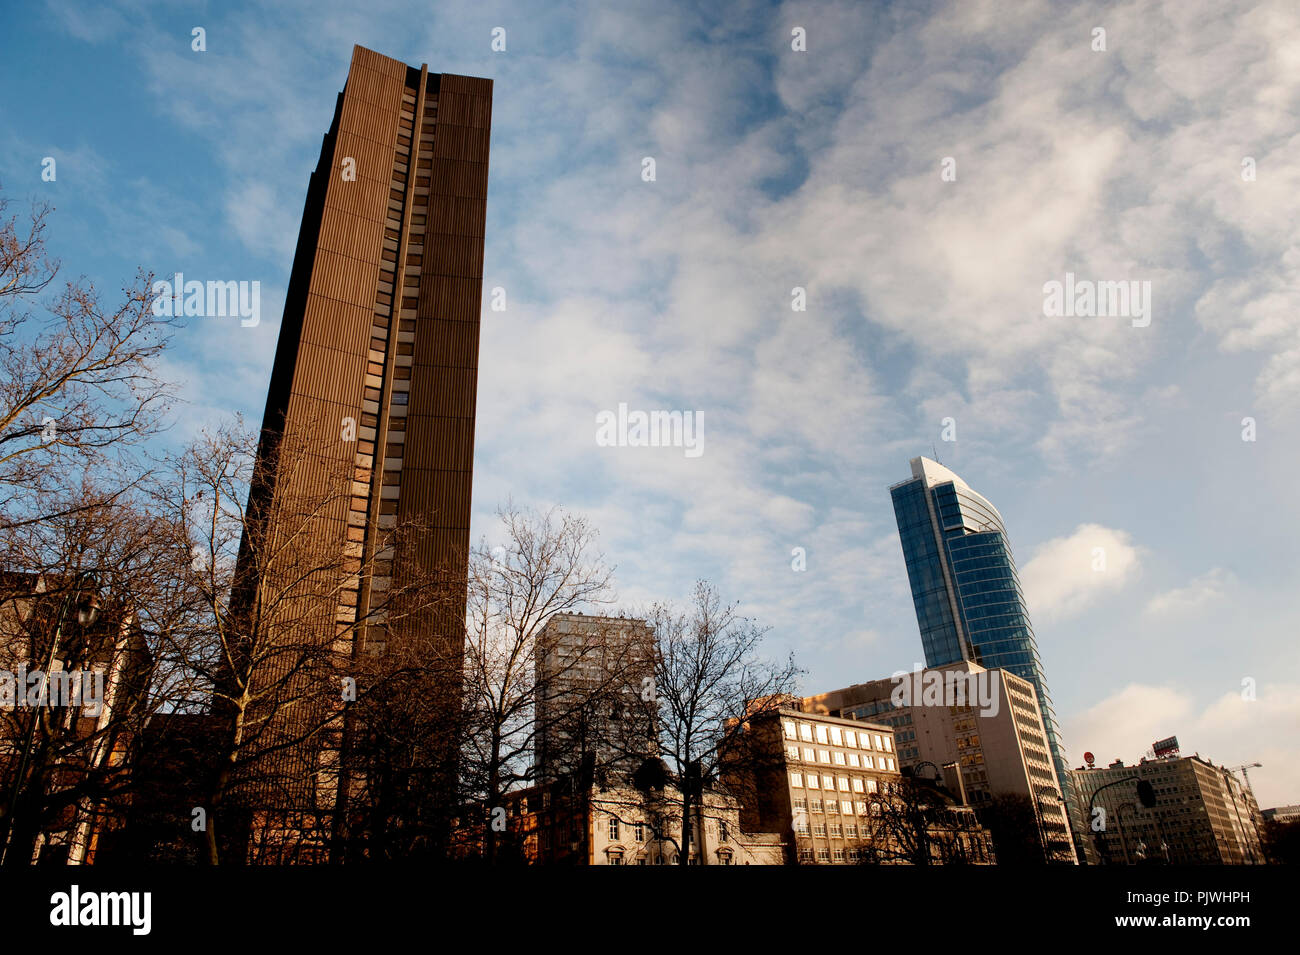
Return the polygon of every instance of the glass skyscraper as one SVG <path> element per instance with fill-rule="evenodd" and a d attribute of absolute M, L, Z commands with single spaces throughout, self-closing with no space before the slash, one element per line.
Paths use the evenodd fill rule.
<path fill-rule="evenodd" d="M 1004 669 L 1031 682 L 1038 696 L 1060 791 L 1067 804 L 1077 847 L 1081 846 L 1079 824 L 1059 730 L 1004 524 L 998 510 L 947 467 L 920 456 L 911 460 L 912 477 L 890 488 L 927 666 L 932 668 L 967 659 L 989 669 Z"/>

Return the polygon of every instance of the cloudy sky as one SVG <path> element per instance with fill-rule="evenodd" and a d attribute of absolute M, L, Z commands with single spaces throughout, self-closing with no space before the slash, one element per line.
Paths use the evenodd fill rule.
<path fill-rule="evenodd" d="M 415 65 L 495 79 L 485 287 L 505 289 L 506 310 L 483 309 L 473 536 L 491 535 L 498 503 L 560 504 L 589 516 L 617 573 L 621 606 L 683 596 L 704 576 L 771 630 L 768 652 L 795 651 L 810 693 L 884 676 L 921 658 L 887 486 L 907 477 L 909 457 L 936 454 L 1001 509 L 1012 539 L 1069 755 L 1132 760 L 1163 735 L 1224 764 L 1263 763 L 1250 777 L 1263 806 L 1300 802 L 1300 500 L 1294 491 L 1300 415 L 1300 9 L 1292 0 L 1225 5 L 1215 0 L 1097 4 L 1032 2 L 875 3 L 535 4 L 493 2 L 201 4 L 133 2 L 25 4 L 6 13 L 0 168 L 5 195 L 55 203 L 50 239 L 68 270 L 115 290 L 136 270 L 262 282 L 262 325 L 201 319 L 182 333 L 165 369 L 186 397 L 174 438 L 234 412 L 260 418 L 305 191 L 356 42 Z M 619 405 L 699 414 L 705 451 L 597 446 L 596 415 Z M 1078 280 L 1151 282 L 1150 324 L 1113 316 L 1045 316 L 1044 283 Z M 57 181 L 41 181 L 43 158 L 56 158 Z M 205 29 L 206 51 L 191 49 L 193 28 Z M 806 311 L 792 309 L 793 288 L 806 289 Z M 806 571 L 791 569 L 794 548 L 805 548 Z"/>

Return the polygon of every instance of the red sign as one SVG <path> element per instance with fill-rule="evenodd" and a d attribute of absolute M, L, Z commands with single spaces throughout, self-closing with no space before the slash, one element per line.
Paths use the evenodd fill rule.
<path fill-rule="evenodd" d="M 1090 752 L 1086 752 L 1083 754 L 1086 763 L 1091 764 L 1094 762 L 1094 755 Z"/>

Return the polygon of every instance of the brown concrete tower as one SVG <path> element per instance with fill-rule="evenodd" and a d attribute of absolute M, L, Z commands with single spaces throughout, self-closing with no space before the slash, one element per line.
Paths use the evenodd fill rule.
<path fill-rule="evenodd" d="M 271 461 L 276 448 L 294 443 L 318 462 L 288 478 L 278 463 L 268 468 L 266 500 L 272 500 L 290 481 L 342 485 L 327 520 L 313 523 L 311 547 L 339 557 L 347 572 L 364 562 L 372 570 L 345 583 L 336 610 L 311 611 L 312 629 L 335 632 L 339 653 L 380 655 L 402 636 L 373 611 L 391 591 L 400 590 L 404 565 L 445 573 L 450 581 L 446 615 L 432 624 L 454 647 L 461 645 L 468 552 L 492 81 L 417 69 L 357 46 L 308 193 L 288 290 L 263 423 L 261 461 Z M 297 769 L 318 808 L 331 799 L 323 789 L 320 751 L 305 754 L 297 747 Z M 403 555 L 381 542 L 384 531 L 415 517 L 432 526 Z"/>

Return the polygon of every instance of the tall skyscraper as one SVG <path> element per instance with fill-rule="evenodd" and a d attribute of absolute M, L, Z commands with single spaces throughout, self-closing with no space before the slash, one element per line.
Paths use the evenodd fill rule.
<path fill-rule="evenodd" d="M 935 461 L 920 456 L 911 460 L 912 477 L 890 488 L 927 667 L 939 667 L 966 659 L 989 669 L 1003 669 L 1030 682 L 1037 694 L 1059 787 L 1069 809 L 1076 848 L 1082 848 L 1076 802 L 1073 795 L 1060 733 L 1003 521 L 996 508 L 955 473 Z"/>
<path fill-rule="evenodd" d="M 535 776 L 544 783 L 577 771 L 589 760 L 600 777 L 632 776 L 644 760 L 659 755 L 652 709 L 644 695 L 652 687 L 655 674 L 655 648 L 653 632 L 644 620 L 566 613 L 553 615 L 539 635 L 534 652 L 536 691 Z"/>
<path fill-rule="evenodd" d="M 261 459 L 271 467 L 263 493 L 272 501 L 291 482 L 341 484 L 324 520 L 312 521 L 310 549 L 341 557 L 343 573 L 337 605 L 311 614 L 311 627 L 339 635 L 339 653 L 381 655 L 389 641 L 401 638 L 374 609 L 401 586 L 404 566 L 444 574 L 450 582 L 443 615 L 429 623 L 454 650 L 462 646 L 469 533 L 492 81 L 417 69 L 358 46 L 309 185 L 264 414 Z M 311 800 L 319 808 L 335 801 L 328 789 L 337 755 L 322 760 L 319 752 L 299 755 L 294 773 L 310 780 Z M 411 519 L 431 528 L 410 543 L 410 553 L 397 553 L 382 532 Z M 316 464 L 287 475 L 275 456 L 277 447 L 303 447 Z"/>

